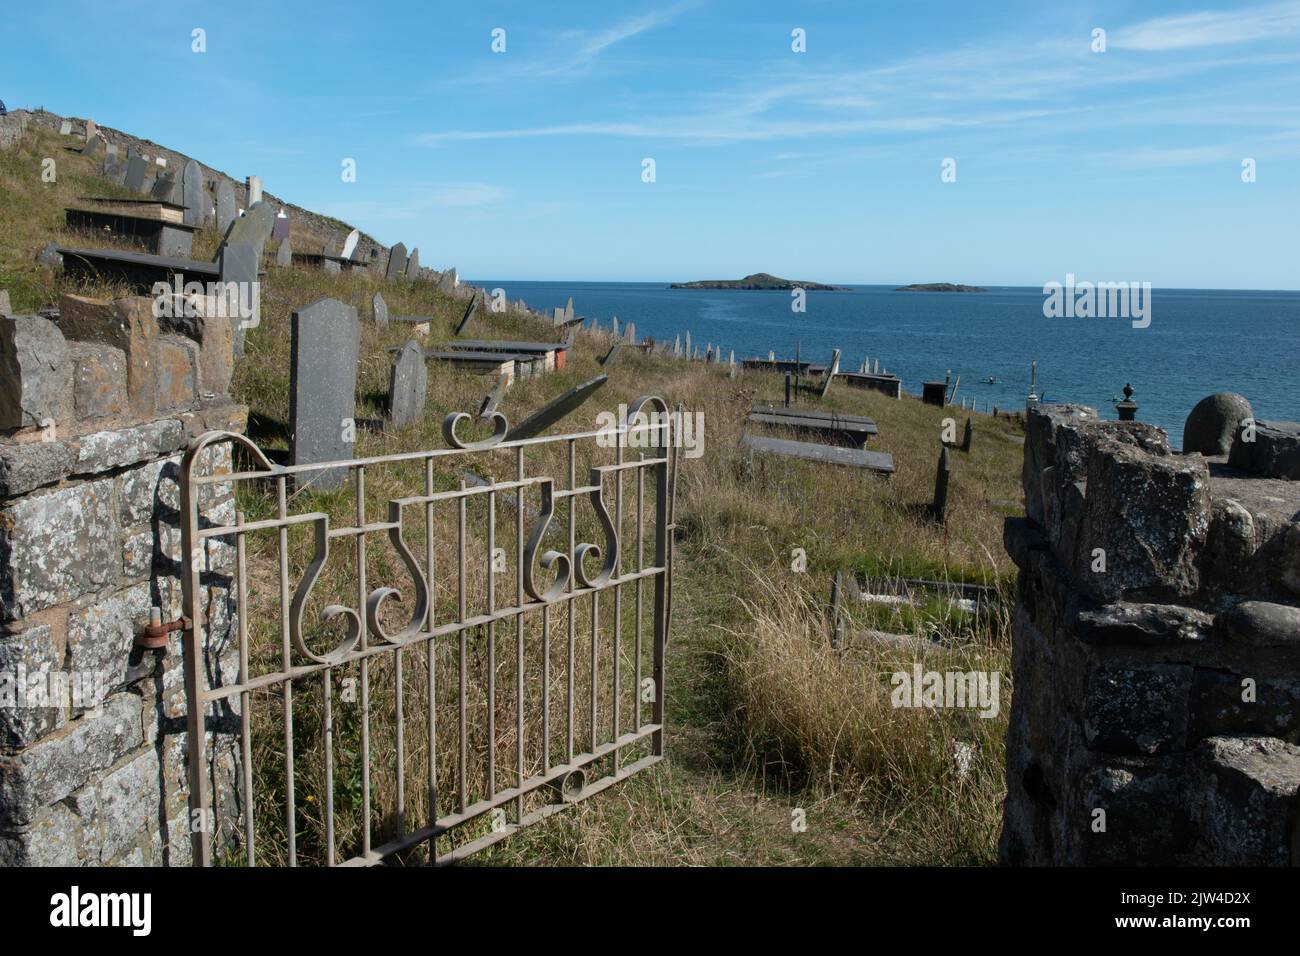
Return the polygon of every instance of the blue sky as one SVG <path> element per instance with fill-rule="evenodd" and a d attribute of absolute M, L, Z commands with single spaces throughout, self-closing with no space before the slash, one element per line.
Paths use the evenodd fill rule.
<path fill-rule="evenodd" d="M 311 0 L 268 2 L 73 2 L 7 5 L 0 96 L 11 108 L 37 106 L 94 119 L 181 150 L 238 177 L 256 173 L 277 196 L 355 223 L 382 241 L 420 247 L 422 263 L 482 278 L 664 280 L 729 277 L 756 271 L 829 282 L 954 281 L 1037 286 L 1072 272 L 1082 278 L 1188 287 L 1300 289 L 1300 0 L 1269 3 L 822 2 L 440 3 L 394 0 L 369 5 Z M 206 30 L 207 53 L 191 52 L 191 30 Z M 940 181 L 944 159 L 956 159 L 956 182 Z M 357 181 L 342 182 L 343 159 L 356 159 Z M 492 53 L 492 30 L 505 29 L 506 52 Z M 1257 181 L 1241 182 L 1245 158 L 1255 159 Z M 806 53 L 791 51 L 795 28 L 806 31 Z M 655 159 L 656 182 L 641 181 L 646 157 Z M 1091 50 L 1096 28 L 1106 29 L 1106 51 Z"/>

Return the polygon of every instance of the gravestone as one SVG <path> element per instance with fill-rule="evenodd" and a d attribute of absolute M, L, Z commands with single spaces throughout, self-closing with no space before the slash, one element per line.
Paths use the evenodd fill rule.
<path fill-rule="evenodd" d="M 184 169 L 182 181 L 183 203 L 185 209 L 183 221 L 185 225 L 198 227 L 202 225 L 206 206 L 206 197 L 203 187 L 203 180 L 201 168 L 195 160 L 191 159 L 187 163 Z"/>
<path fill-rule="evenodd" d="M 390 420 L 395 427 L 404 427 L 420 420 L 423 416 L 427 387 L 427 369 L 423 348 L 419 342 L 410 340 L 399 350 L 390 369 L 388 409 Z"/>
<path fill-rule="evenodd" d="M 590 396 L 607 382 L 608 376 L 601 375 L 566 392 L 538 410 L 508 432 L 505 440 L 509 441 L 532 437 L 560 420 L 583 404 Z"/>
<path fill-rule="evenodd" d="M 454 331 L 454 335 L 459 336 L 465 328 L 473 315 L 478 303 L 478 292 L 471 296 L 470 301 L 459 323 Z"/>
<path fill-rule="evenodd" d="M 509 385 L 510 379 L 506 373 L 501 373 L 492 389 L 481 404 L 478 413 L 478 419 L 483 420 L 489 419 L 496 410 L 505 392 Z"/>
<path fill-rule="evenodd" d="M 171 202 L 175 201 L 175 193 L 176 181 L 174 176 L 170 173 L 165 173 L 157 179 L 153 187 L 150 192 L 151 197 L 158 200 L 166 202 Z"/>
<path fill-rule="evenodd" d="M 672 356 L 680 358 L 682 354 L 681 336 L 677 335 L 675 337 Z"/>
<path fill-rule="evenodd" d="M 288 267 L 292 262 L 292 251 L 289 239 L 284 237 L 279 243 L 276 256 L 276 262 L 278 267 Z"/>
<path fill-rule="evenodd" d="M 625 339 L 628 344 L 633 345 L 637 345 L 636 330 L 634 322 L 628 322 L 625 331 Z"/>
<path fill-rule="evenodd" d="M 290 462 L 295 465 L 351 459 L 355 438 L 355 399 L 360 330 L 356 310 L 334 299 L 321 299 L 293 312 L 291 318 L 290 416 Z M 340 467 L 305 475 L 297 485 L 328 489 L 339 486 L 349 469 Z"/>
<path fill-rule="evenodd" d="M 946 509 L 951 468 L 949 458 L 948 449 L 945 445 L 941 450 L 937 466 L 934 496 L 930 509 L 932 517 L 940 523 L 946 523 Z"/>
<path fill-rule="evenodd" d="M 564 316 L 564 320 L 567 322 L 573 320 L 574 316 L 574 306 L 572 297 L 569 297 L 566 304 Z"/>
<path fill-rule="evenodd" d="M 126 164 L 118 161 L 116 157 L 111 155 L 106 155 L 104 160 L 102 174 L 104 179 L 115 184 L 120 185 L 124 182 L 126 173 Z"/>
<path fill-rule="evenodd" d="M 222 178 L 218 183 L 216 195 L 216 218 L 217 230 L 224 236 L 236 219 L 236 202 L 233 187 L 228 179 Z"/>
<path fill-rule="evenodd" d="M 1250 403 L 1240 393 L 1220 392 L 1209 396 L 1198 402 L 1185 421 L 1182 443 L 1183 454 L 1198 453 L 1208 456 L 1226 455 L 1230 451 L 1234 437 L 1241 422 L 1254 416 Z"/>
<path fill-rule="evenodd" d="M 356 251 L 359 238 L 359 230 L 353 229 L 347 236 L 344 242 L 340 255 L 342 258 L 351 259 Z"/>
<path fill-rule="evenodd" d="M 270 203 L 260 202 L 247 210 L 244 215 L 234 220 L 225 235 L 224 244 L 228 245 L 241 244 L 253 247 L 260 261 L 265 245 L 272 232 L 275 212 Z"/>
<path fill-rule="evenodd" d="M 147 173 L 148 165 L 142 156 L 133 152 L 129 157 L 126 165 L 124 185 L 128 189 L 134 192 L 143 192 L 144 179 Z"/>
<path fill-rule="evenodd" d="M 622 344 L 621 342 L 615 341 L 606 354 L 600 361 L 602 367 L 607 366 L 616 358 Z"/>
<path fill-rule="evenodd" d="M 961 449 L 963 451 L 969 453 L 971 449 L 973 440 L 973 425 L 972 420 L 969 416 L 966 421 Z"/>
<path fill-rule="evenodd" d="M 99 154 L 101 143 L 97 136 L 93 136 L 87 140 L 86 144 L 81 151 L 81 155 L 91 158 L 93 158 Z"/>
<path fill-rule="evenodd" d="M 322 246 L 322 255 L 326 257 L 337 257 L 338 253 L 338 249 L 337 240 L 331 235 Z"/>
<path fill-rule="evenodd" d="M 291 232 L 291 222 L 284 209 L 280 209 L 275 218 L 272 231 L 272 238 L 278 242 L 288 240 Z"/>
<path fill-rule="evenodd" d="M 419 258 L 419 250 L 417 248 L 412 250 L 407 262 L 405 273 L 409 278 L 418 278 L 420 273 Z"/>
<path fill-rule="evenodd" d="M 263 189 L 262 182 L 258 176 L 249 176 L 246 181 L 247 195 L 247 200 L 246 205 L 250 208 L 263 199 Z"/>
<path fill-rule="evenodd" d="M 685 354 L 688 359 L 693 358 L 692 349 L 691 334 L 688 330 L 685 334 Z"/>
<path fill-rule="evenodd" d="M 71 134 L 72 125 L 70 120 L 65 119 L 61 121 L 60 130 L 60 135 L 66 136 Z"/>
<path fill-rule="evenodd" d="M 231 314 L 231 323 L 234 334 L 234 354 L 240 358 L 244 353 L 244 340 L 246 329 L 258 326 L 260 319 L 260 293 L 259 270 L 261 255 L 260 250 L 248 244 L 225 244 L 220 250 L 218 259 L 219 279 L 223 284 L 234 284 L 234 291 L 226 291 L 230 301 L 247 304 L 251 311 L 249 315 Z"/>
<path fill-rule="evenodd" d="M 445 294 L 453 294 L 456 284 L 455 272 L 454 268 L 443 272 L 438 281 L 438 287 L 439 291 Z"/>
<path fill-rule="evenodd" d="M 151 195 L 158 177 L 153 173 L 151 172 L 145 176 L 143 184 L 140 192 Z"/>
<path fill-rule="evenodd" d="M 611 320 L 611 333 L 614 339 L 618 339 L 620 335 L 620 331 L 619 321 L 617 316 L 613 316 Z"/>
<path fill-rule="evenodd" d="M 375 323 L 379 325 L 387 325 L 389 318 L 389 312 L 385 301 L 380 293 L 376 292 L 372 298 L 373 315 Z"/>
<path fill-rule="evenodd" d="M 87 119 L 85 126 L 85 138 L 88 145 L 90 143 L 97 138 L 97 124 L 92 119 Z"/>
<path fill-rule="evenodd" d="M 400 242 L 391 248 L 385 278 L 391 282 L 404 273 L 407 257 L 407 253 L 405 245 Z"/>
<path fill-rule="evenodd" d="M 580 326 L 576 324 L 570 325 L 564 341 L 566 346 L 570 348 L 574 347 Z"/>

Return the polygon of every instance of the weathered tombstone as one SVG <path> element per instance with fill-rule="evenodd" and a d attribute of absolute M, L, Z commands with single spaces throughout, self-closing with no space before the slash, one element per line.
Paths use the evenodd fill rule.
<path fill-rule="evenodd" d="M 601 375 L 566 392 L 534 413 L 510 430 L 506 437 L 507 442 L 534 436 L 578 408 L 592 394 L 605 384 L 608 379 L 606 375 Z"/>
<path fill-rule="evenodd" d="M 472 317 L 478 303 L 478 295 L 477 291 L 471 298 L 469 303 L 460 321 L 454 330 L 454 334 L 459 336 L 465 328 Z"/>
<path fill-rule="evenodd" d="M 404 427 L 422 419 L 427 389 L 427 369 L 423 348 L 419 342 L 410 340 L 399 350 L 390 369 L 388 408 L 390 421 L 397 427 Z"/>
<path fill-rule="evenodd" d="M 229 229 L 225 234 L 224 245 L 244 244 L 252 247 L 260 259 L 267 241 L 273 228 L 274 210 L 270 203 L 259 202 L 233 221 Z"/>
<path fill-rule="evenodd" d="M 182 182 L 184 213 L 184 224 L 197 227 L 202 225 L 205 210 L 206 198 L 203 187 L 203 180 L 201 168 L 195 160 L 191 159 L 187 163 L 184 169 Z"/>
<path fill-rule="evenodd" d="M 250 208 L 263 199 L 263 187 L 262 182 L 258 176 L 249 176 L 246 181 L 247 193 L 247 200 L 246 205 Z"/>
<path fill-rule="evenodd" d="M 85 135 L 86 143 L 89 144 L 98 137 L 98 129 L 95 121 L 87 118 L 85 126 Z"/>
<path fill-rule="evenodd" d="M 419 261 L 419 250 L 417 248 L 412 250 L 407 262 L 406 271 L 406 275 L 411 278 L 418 278 L 420 270 Z"/>
<path fill-rule="evenodd" d="M 577 336 L 580 326 L 576 323 L 569 326 L 565 339 L 565 345 L 571 348 L 575 345 Z"/>
<path fill-rule="evenodd" d="M 125 180 L 126 168 L 125 164 L 118 161 L 116 157 L 111 155 L 106 155 L 103 162 L 102 175 L 105 180 L 115 183 L 120 185 Z"/>
<path fill-rule="evenodd" d="M 574 317 L 574 306 L 572 297 L 569 297 L 565 307 L 564 318 L 566 322 L 571 321 Z"/>
<path fill-rule="evenodd" d="M 734 351 L 734 349 L 730 351 L 728 364 L 730 368 L 734 369 L 736 366 Z"/>
<path fill-rule="evenodd" d="M 941 523 L 945 523 L 949 481 L 951 468 L 949 458 L 948 449 L 945 445 L 941 450 L 937 466 L 934 496 L 930 509 L 933 519 Z"/>
<path fill-rule="evenodd" d="M 290 462 L 296 465 L 351 459 L 355 438 L 355 398 L 360 330 L 356 310 L 334 299 L 321 299 L 291 313 L 290 419 Z M 308 474 L 299 484 L 325 489 L 338 487 L 349 469 L 341 467 Z"/>
<path fill-rule="evenodd" d="M 439 278 L 438 283 L 438 290 L 443 293 L 449 295 L 453 293 L 456 285 L 455 270 L 450 269 L 443 272 Z"/>
<path fill-rule="evenodd" d="M 174 201 L 174 194 L 176 183 L 175 177 L 170 173 L 165 173 L 157 179 L 152 190 L 149 192 L 152 198 L 166 202 L 170 202 Z"/>
<path fill-rule="evenodd" d="M 400 242 L 390 249 L 388 264 L 385 277 L 389 282 L 404 274 L 407 257 L 406 247 Z"/>
<path fill-rule="evenodd" d="M 141 155 L 133 153 L 129 158 L 126 165 L 124 185 L 128 189 L 134 192 L 139 192 L 143 190 L 144 179 L 148 169 L 148 165 Z"/>
<path fill-rule="evenodd" d="M 972 420 L 969 416 L 966 421 L 961 449 L 964 452 L 970 453 L 973 439 L 973 425 Z"/>
<path fill-rule="evenodd" d="M 822 386 L 820 394 L 823 399 L 828 395 L 830 385 L 834 377 L 839 374 L 841 355 L 841 349 L 835 348 L 833 352 L 831 365 L 827 372 L 826 379 Z"/>
<path fill-rule="evenodd" d="M 674 340 L 673 353 L 672 353 L 674 357 L 681 357 L 682 353 L 681 340 L 681 336 L 677 335 Z"/>
<path fill-rule="evenodd" d="M 99 154 L 101 143 L 98 136 L 92 136 L 87 141 L 81 151 L 81 155 L 91 158 L 93 158 Z"/>
<path fill-rule="evenodd" d="M 359 231 L 353 228 L 347 236 L 344 242 L 340 255 L 342 258 L 351 259 L 356 251 L 359 238 Z"/>
<path fill-rule="evenodd" d="M 331 235 L 325 242 L 322 247 L 322 255 L 326 257 L 337 257 L 338 253 L 338 244 L 336 238 Z"/>
<path fill-rule="evenodd" d="M 231 315 L 231 323 L 234 330 L 234 354 L 240 358 L 244 353 L 244 339 L 246 330 L 257 326 L 260 321 L 260 292 L 259 269 L 261 255 L 259 250 L 249 244 L 226 244 L 220 249 L 218 262 L 219 278 L 225 288 L 228 301 L 236 302 L 248 308 L 248 314 Z"/>
<path fill-rule="evenodd" d="M 373 318 L 376 324 L 381 325 L 387 325 L 389 318 L 389 312 L 385 301 L 380 293 L 376 292 L 372 298 Z"/>
<path fill-rule="evenodd" d="M 612 336 L 617 340 L 620 336 L 620 330 L 619 321 L 617 316 L 612 316 L 611 322 Z"/>
<path fill-rule="evenodd" d="M 60 130 L 60 135 L 66 136 L 71 134 L 72 128 L 71 120 L 65 119 L 61 121 Z"/>
<path fill-rule="evenodd" d="M 289 239 L 286 237 L 280 241 L 277 249 L 276 260 L 276 265 L 282 268 L 290 266 L 292 262 L 292 250 Z"/>
<path fill-rule="evenodd" d="M 223 177 L 218 183 L 216 194 L 216 223 L 218 231 L 224 236 L 236 219 L 236 202 L 233 187 L 229 181 Z"/>
<path fill-rule="evenodd" d="M 291 223 L 289 218 L 282 207 L 278 212 L 274 221 L 272 231 L 272 238 L 278 242 L 289 239 L 291 232 Z"/>
<path fill-rule="evenodd" d="M 1241 422 L 1254 417 L 1250 402 L 1238 393 L 1220 392 L 1208 396 L 1197 403 L 1189 414 L 1185 422 L 1182 443 L 1183 454 L 1199 453 L 1208 456 L 1226 455 L 1230 451 L 1234 437 Z"/>
<path fill-rule="evenodd" d="M 151 172 L 145 176 L 140 192 L 147 194 L 151 194 L 158 178 L 155 173 Z"/>
<path fill-rule="evenodd" d="M 637 341 L 635 324 L 632 322 L 628 322 L 625 331 L 625 339 L 628 344 L 632 345 L 636 345 Z"/>
<path fill-rule="evenodd" d="M 504 371 L 498 377 L 494 386 L 481 404 L 478 413 L 478 419 L 483 420 L 489 419 L 496 410 L 505 391 L 509 387 L 510 378 Z"/>
<path fill-rule="evenodd" d="M 607 366 L 616 358 L 622 344 L 621 342 L 615 341 L 606 354 L 600 361 L 602 367 Z"/>

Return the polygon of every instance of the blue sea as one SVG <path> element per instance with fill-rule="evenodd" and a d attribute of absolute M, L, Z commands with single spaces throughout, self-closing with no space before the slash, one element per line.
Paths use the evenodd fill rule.
<path fill-rule="evenodd" d="M 866 355 L 902 378 L 904 391 L 919 394 L 922 381 L 961 376 L 957 400 L 974 397 L 978 408 L 1022 408 L 1029 390 L 1031 361 L 1038 359 L 1038 392 L 1047 400 L 1094 405 L 1103 417 L 1114 417 L 1113 402 L 1131 382 L 1139 419 L 1166 428 L 1175 447 L 1181 444 L 1185 416 L 1199 399 L 1218 390 L 1245 394 L 1259 420 L 1300 420 L 1300 292 L 1156 289 L 1151 292 L 1150 327 L 1134 328 L 1128 318 L 1044 318 L 1041 287 L 991 287 L 980 293 L 901 292 L 894 286 L 852 286 L 848 292 L 808 292 L 804 314 L 792 312 L 789 292 L 674 290 L 664 283 L 533 282 L 475 279 L 474 285 L 506 289 L 506 295 L 547 311 L 573 297 L 576 314 L 598 319 L 606 329 L 612 316 L 635 323 L 638 336 L 670 341 L 688 330 L 702 351 L 709 342 L 738 357 L 794 357 L 797 347 L 804 358 L 824 365 L 835 347 L 843 349 L 842 369 L 855 372 Z"/>

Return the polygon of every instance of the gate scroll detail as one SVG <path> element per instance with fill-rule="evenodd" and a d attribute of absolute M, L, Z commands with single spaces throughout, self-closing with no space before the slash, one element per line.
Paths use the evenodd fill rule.
<path fill-rule="evenodd" d="M 467 441 L 457 431 L 470 415 L 452 412 L 441 424 L 447 448 L 305 465 L 278 466 L 244 435 L 212 431 L 193 440 L 181 465 L 184 640 L 191 826 L 195 865 L 226 861 L 372 865 L 390 861 L 452 863 L 660 761 L 664 752 L 664 654 L 671 624 L 674 508 L 678 451 L 664 400 L 646 396 L 614 428 L 509 441 L 506 417 L 494 412 L 491 437 Z M 215 540 L 234 546 L 238 673 L 213 666 L 207 640 L 201 554 Z M 231 524 L 214 524 L 200 509 L 208 485 L 233 484 L 240 507 Z M 223 727 L 238 742 L 239 780 L 223 789 L 209 760 Z M 216 475 L 204 467 L 205 451 L 229 441 L 242 450 L 247 469 Z M 310 493 L 314 475 L 346 468 L 351 480 L 325 497 Z M 384 490 L 386 509 L 366 499 L 368 479 Z M 499 548 L 498 511 L 515 519 Z M 359 699 L 343 702 L 347 680 L 359 684 Z M 498 686 L 501 675 L 513 677 L 513 688 Z M 513 655 L 497 653 L 513 637 Z"/>

